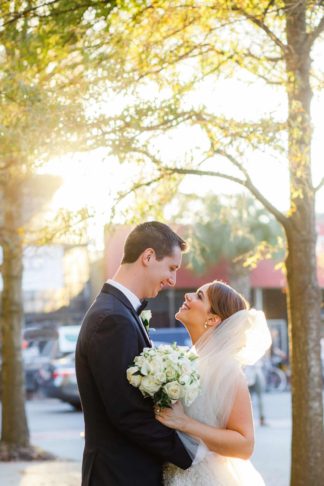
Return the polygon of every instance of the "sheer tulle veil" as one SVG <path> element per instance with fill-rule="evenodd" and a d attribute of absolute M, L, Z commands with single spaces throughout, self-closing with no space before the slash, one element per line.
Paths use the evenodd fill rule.
<path fill-rule="evenodd" d="M 213 423 L 221 428 L 225 426 L 232 407 L 239 382 L 244 379 L 242 371 L 243 366 L 253 364 L 262 357 L 271 344 L 271 337 L 265 317 L 263 312 L 254 309 L 237 311 L 218 326 L 207 331 L 202 336 L 195 344 L 193 348 L 199 356 L 198 365 L 201 378 L 201 399 L 196 401 L 204 404 L 204 412 L 207 424 Z M 196 405 L 194 401 L 189 408 L 191 416 L 195 416 Z"/>
<path fill-rule="evenodd" d="M 238 311 L 221 323 L 218 327 L 209 329 L 195 344 L 193 348 L 199 356 L 198 366 L 201 377 L 201 393 L 191 405 L 185 409 L 187 414 L 199 421 L 220 428 L 225 428 L 228 420 L 239 385 L 245 379 L 242 369 L 245 365 L 253 364 L 262 357 L 271 344 L 271 337 L 265 317 L 263 312 L 252 309 Z M 169 485 L 177 485 L 212 484 L 232 486 L 265 486 L 263 479 L 253 466 L 249 460 L 220 456 L 209 451 L 202 441 L 198 450 L 197 443 L 192 437 L 178 431 L 179 436 L 191 457 L 195 460 L 192 473 L 190 468 L 187 476 L 185 471 L 171 472 L 171 480 L 165 483 Z M 211 474 L 213 478 L 211 484 L 210 480 Z"/>

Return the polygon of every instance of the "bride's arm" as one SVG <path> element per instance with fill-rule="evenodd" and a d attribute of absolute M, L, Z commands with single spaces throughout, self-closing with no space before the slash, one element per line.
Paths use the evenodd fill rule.
<path fill-rule="evenodd" d="M 219 429 L 215 427 L 207 425 L 192 418 L 186 415 L 181 404 L 177 403 L 172 409 L 163 409 L 156 417 L 160 422 L 169 427 L 183 432 L 195 438 L 203 441 L 210 450 L 224 456 L 247 459 L 252 455 L 254 446 L 254 434 L 253 421 L 250 396 L 246 383 L 241 383 L 237 392 L 229 418 L 225 429 Z"/>

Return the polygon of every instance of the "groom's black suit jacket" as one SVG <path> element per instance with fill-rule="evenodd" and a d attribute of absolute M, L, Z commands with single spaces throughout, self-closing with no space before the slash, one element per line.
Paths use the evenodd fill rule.
<path fill-rule="evenodd" d="M 129 384 L 126 377 L 126 371 L 134 359 L 143 349 L 151 344 L 132 305 L 123 293 L 109 284 L 104 284 L 102 290 L 88 311 L 82 324 L 76 351 L 76 366 L 77 378 L 85 421 L 85 445 L 82 469 L 82 486 L 162 486 L 162 465 L 166 462 L 171 462 L 186 470 L 191 464 L 191 460 L 176 433 L 157 422 L 154 417 L 152 400 L 143 398 L 139 390 Z"/>

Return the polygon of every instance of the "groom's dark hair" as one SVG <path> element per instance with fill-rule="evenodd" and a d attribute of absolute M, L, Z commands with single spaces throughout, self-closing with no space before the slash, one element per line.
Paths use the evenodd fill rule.
<path fill-rule="evenodd" d="M 148 248 L 152 248 L 155 252 L 157 260 L 161 260 L 167 256 L 171 256 L 174 248 L 178 246 L 184 252 L 187 248 L 187 243 L 168 226 L 165 224 L 155 221 L 149 221 L 141 224 L 135 227 L 128 236 L 125 243 L 124 251 L 124 255 L 122 260 L 122 264 L 135 262 L 142 253 Z"/>

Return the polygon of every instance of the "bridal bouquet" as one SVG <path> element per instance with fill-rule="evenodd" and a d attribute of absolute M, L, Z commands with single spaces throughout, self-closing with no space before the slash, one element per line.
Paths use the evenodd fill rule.
<path fill-rule="evenodd" d="M 144 348 L 143 352 L 134 359 L 134 363 L 127 370 L 127 378 L 130 384 L 139 389 L 144 397 L 152 397 L 154 404 L 163 407 L 169 407 L 181 398 L 187 406 L 191 404 L 198 395 L 200 387 L 200 378 L 197 369 L 196 361 L 197 355 L 190 351 L 188 347 L 174 345 L 162 345 L 156 348 Z"/>

